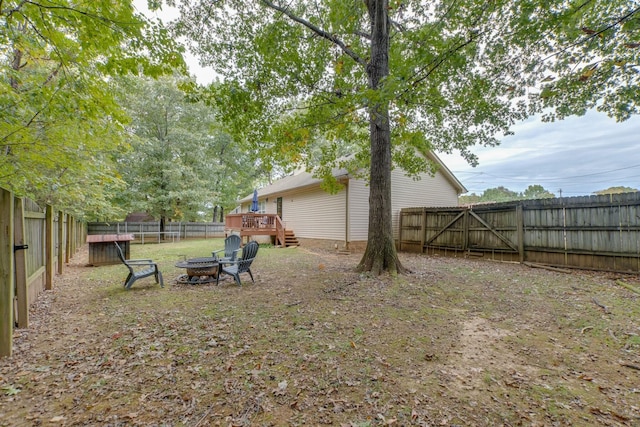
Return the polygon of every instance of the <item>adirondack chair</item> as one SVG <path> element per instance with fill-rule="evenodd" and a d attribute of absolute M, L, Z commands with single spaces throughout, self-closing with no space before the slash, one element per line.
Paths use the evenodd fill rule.
<path fill-rule="evenodd" d="M 259 247 L 258 243 L 255 241 L 250 241 L 242 250 L 242 256 L 238 259 L 226 261 L 221 261 L 219 265 L 219 270 L 216 282 L 218 285 L 220 277 L 223 273 L 233 276 L 236 283 L 240 286 L 242 285 L 240 277 L 240 273 L 249 273 L 253 283 L 255 283 L 250 267 L 257 254 Z"/>
<path fill-rule="evenodd" d="M 149 259 L 134 259 L 126 260 L 120 247 L 117 242 L 114 242 L 117 252 L 119 258 L 125 266 L 129 269 L 129 273 L 124 283 L 125 289 L 130 289 L 134 282 L 138 279 L 154 275 L 157 284 L 158 282 L 162 288 L 164 286 L 162 275 L 156 263 Z"/>
<path fill-rule="evenodd" d="M 224 249 L 217 250 L 212 252 L 212 256 L 221 260 L 226 261 L 231 261 L 235 260 L 236 255 L 241 245 L 241 237 L 235 234 L 230 234 L 225 240 Z M 224 252 L 224 256 L 217 255 L 222 252 Z"/>

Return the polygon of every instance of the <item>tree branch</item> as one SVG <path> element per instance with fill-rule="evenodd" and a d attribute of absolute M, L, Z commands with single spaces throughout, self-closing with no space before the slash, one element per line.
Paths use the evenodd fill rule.
<path fill-rule="evenodd" d="M 35 112 L 31 118 L 29 119 L 27 123 L 20 127 L 5 135 L 0 137 L 0 141 L 4 142 L 8 140 L 12 136 L 23 130 L 29 128 L 33 124 L 40 114 L 48 108 L 51 103 L 53 99 L 62 88 L 55 89 L 55 91 L 47 101 L 43 108 Z"/>
<path fill-rule="evenodd" d="M 590 41 L 604 33 L 606 31 L 620 24 L 630 18 L 637 13 L 640 12 L 640 7 L 635 9 L 624 15 L 602 29 L 594 32 L 583 38 L 548 56 L 542 60 L 543 62 L 551 58 L 559 55 L 569 50 L 569 49 Z"/>
<path fill-rule="evenodd" d="M 371 35 L 362 31 L 355 31 L 354 34 L 358 36 L 362 37 L 368 40 L 371 40 Z"/>
<path fill-rule="evenodd" d="M 420 70 L 415 73 L 416 76 L 419 76 L 422 72 L 426 72 L 423 76 L 419 77 L 412 83 L 411 87 L 414 87 L 419 84 L 423 81 L 427 79 L 435 70 L 445 62 L 445 60 L 458 51 L 462 49 L 470 44 L 475 41 L 475 37 L 470 37 L 469 39 L 464 41 L 460 44 L 451 48 L 438 57 L 433 61 L 426 65 Z M 411 90 L 412 89 L 407 89 L 404 93 L 397 98 L 401 98 L 403 94 Z"/>
<path fill-rule="evenodd" d="M 0 1 L 0 15 L 7 15 L 7 17 L 9 17 L 14 13 L 18 12 L 27 1 L 26 0 L 22 0 L 21 2 L 14 7 L 10 9 L 2 10 L 3 1 Z"/>
<path fill-rule="evenodd" d="M 310 22 L 295 15 L 287 8 L 278 6 L 269 0 L 260 0 L 264 5 L 283 14 L 292 20 L 306 27 L 319 36 L 331 42 L 337 46 L 346 54 L 352 58 L 356 62 L 364 67 L 367 67 L 367 62 L 356 53 L 345 45 L 340 39 L 316 26 Z"/>

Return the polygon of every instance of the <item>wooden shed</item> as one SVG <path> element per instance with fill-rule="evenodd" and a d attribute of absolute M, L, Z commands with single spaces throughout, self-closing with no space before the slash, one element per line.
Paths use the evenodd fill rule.
<path fill-rule="evenodd" d="M 89 245 L 89 265 L 93 265 L 95 266 L 117 264 L 121 262 L 118 257 L 117 251 L 114 242 L 117 242 L 121 248 L 126 259 L 130 259 L 130 242 L 134 240 L 134 234 L 110 234 L 108 235 L 87 235 L 87 242 Z"/>

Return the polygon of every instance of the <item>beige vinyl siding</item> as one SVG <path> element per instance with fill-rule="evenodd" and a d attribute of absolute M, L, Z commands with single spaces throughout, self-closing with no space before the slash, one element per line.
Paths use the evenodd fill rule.
<path fill-rule="evenodd" d="M 369 186 L 362 180 L 357 180 L 351 179 L 349 182 L 349 212 L 350 216 L 349 233 L 349 242 L 362 241 L 366 241 L 368 237 L 369 194 Z"/>
<path fill-rule="evenodd" d="M 420 180 L 415 180 L 405 175 L 403 170 L 395 168 L 392 172 L 392 220 L 393 224 L 394 238 L 398 237 L 398 223 L 399 213 L 402 208 L 413 207 L 449 207 L 458 205 L 458 194 L 456 188 L 440 172 L 436 173 L 433 177 L 427 174 L 422 174 Z"/>
<path fill-rule="evenodd" d="M 263 194 L 258 189 L 259 201 L 266 200 L 266 213 L 277 213 L 276 199 L 282 196 L 282 217 L 286 228 L 290 229 L 300 238 L 322 239 L 355 242 L 367 240 L 368 234 L 369 199 L 369 187 L 364 180 L 349 179 L 347 187 L 334 195 L 324 192 L 317 181 L 313 182 L 309 174 L 297 176 L 291 176 L 283 179 L 280 186 L 274 185 L 262 190 Z M 424 173 L 418 181 L 406 176 L 402 169 L 394 169 L 392 173 L 391 191 L 392 195 L 392 222 L 394 237 L 398 236 L 398 219 L 400 209 L 410 207 L 458 206 L 458 191 L 463 190 L 458 181 L 440 172 L 433 177 Z M 286 187 L 281 191 L 274 191 L 273 187 L 280 188 L 285 180 L 291 185 L 291 180 L 296 180 L 308 184 L 302 187 Z M 247 212 L 251 204 L 249 195 L 242 203 L 242 212 Z M 348 214 L 349 218 L 348 237 L 346 225 Z"/>
<path fill-rule="evenodd" d="M 264 213 L 271 214 L 277 214 L 277 207 L 276 200 L 277 202 L 277 197 L 271 196 L 266 198 L 266 212 Z"/>
<path fill-rule="evenodd" d="M 392 173 L 392 220 L 394 237 L 397 238 L 398 232 L 398 220 L 400 209 L 408 207 L 458 206 L 458 196 L 457 191 L 451 183 L 439 172 L 433 177 L 427 174 L 421 175 L 421 180 L 415 181 L 411 178 L 406 176 L 401 169 L 394 169 Z M 349 180 L 350 241 L 367 241 L 368 233 L 369 187 L 363 180 Z"/>
<path fill-rule="evenodd" d="M 346 212 L 346 194 L 344 189 L 334 195 L 328 193 L 316 186 L 302 191 L 287 193 L 283 198 L 282 219 L 287 229 L 291 229 L 297 237 L 306 238 L 339 240 L 344 242 L 345 236 Z"/>

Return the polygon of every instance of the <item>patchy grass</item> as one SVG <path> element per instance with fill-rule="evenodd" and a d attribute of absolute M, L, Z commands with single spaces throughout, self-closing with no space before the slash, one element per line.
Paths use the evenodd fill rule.
<path fill-rule="evenodd" d="M 311 248 L 284 249 L 262 246 L 253 267 L 256 284 L 243 276 L 242 288 L 227 279 L 219 285 L 177 285 L 174 279 L 184 272 L 174 264 L 186 258 L 205 256 L 224 245 L 222 239 L 132 246 L 131 258 L 153 258 L 159 262 L 166 284 L 163 290 L 149 278 L 137 281 L 129 292 L 121 287 L 126 274 L 125 266 L 86 267 L 86 247 L 57 281 L 54 291 L 44 293 L 32 308 L 30 329 L 16 331 L 14 356 L 0 360 L 0 425 L 154 425 L 225 426 L 335 425 L 354 426 L 401 425 L 638 425 L 640 421 L 640 295 L 616 283 L 616 275 L 579 272 L 564 274 L 512 264 L 400 254 L 402 261 L 413 273 L 397 277 L 371 277 L 353 272 L 360 255 L 340 255 Z M 634 278 L 623 277 L 624 283 L 637 287 Z"/>

